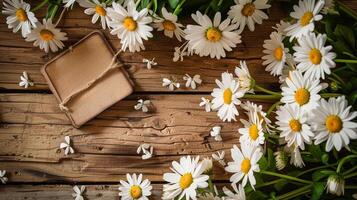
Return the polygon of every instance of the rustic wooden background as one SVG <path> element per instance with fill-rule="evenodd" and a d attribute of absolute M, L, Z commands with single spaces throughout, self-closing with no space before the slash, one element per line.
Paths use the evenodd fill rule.
<path fill-rule="evenodd" d="M 273 26 L 287 15 L 281 5 L 275 3 L 269 11 L 270 19 L 257 26 L 255 32 L 245 31 L 242 38 L 243 43 L 227 55 L 225 59 L 218 60 L 193 56 L 177 63 L 172 62 L 173 47 L 180 45 L 174 40 L 164 37 L 162 33 L 155 33 L 155 37 L 144 44 L 147 50 L 137 53 L 123 53 L 120 57 L 135 84 L 135 94 L 113 106 L 79 129 L 73 128 L 67 118 L 59 109 L 56 102 L 40 72 L 42 65 L 57 54 L 47 54 L 23 40 L 20 34 L 14 34 L 7 27 L 4 16 L 0 16 L 0 166 L 0 170 L 6 170 L 9 180 L 8 185 L 0 185 L 0 199 L 14 200 L 25 199 L 71 199 L 73 185 L 86 185 L 87 189 L 85 195 L 86 199 L 118 199 L 118 188 L 119 180 L 125 178 L 125 173 L 143 173 L 145 178 L 149 178 L 154 185 L 153 199 L 160 199 L 162 184 L 162 174 L 168 171 L 172 160 L 177 160 L 182 155 L 193 155 L 208 156 L 217 151 L 225 150 L 228 158 L 230 148 L 239 141 L 237 131 L 241 123 L 221 123 L 215 112 L 207 113 L 198 105 L 202 96 L 208 96 L 215 85 L 214 81 L 224 70 L 232 72 L 242 59 L 247 60 L 251 72 L 258 83 L 271 87 L 277 84 L 277 79 L 265 72 L 261 61 L 263 41 L 268 38 Z M 59 27 L 68 33 L 67 47 L 94 30 L 100 29 L 100 25 L 91 23 L 91 17 L 84 14 L 83 9 L 76 7 L 66 14 Z M 204 82 L 197 90 L 182 88 L 172 92 L 161 86 L 163 77 L 175 77 L 183 83 L 182 77 L 187 73 L 191 75 L 200 74 Z M 136 147 L 145 142 L 154 146 L 156 156 L 151 159 L 143 161 L 136 153 Z M 145 114 L 132 108 L 139 98 L 150 99 L 155 107 L 155 112 Z M 58 148 L 66 135 L 71 136 L 76 153 L 68 156 Z M 35 83 L 35 87 L 25 89 L 18 86 L 19 78 L 23 71 L 27 71 L 30 77 Z M 209 136 L 209 132 L 214 125 L 223 125 L 223 142 L 216 142 Z M 216 176 L 213 178 L 220 183 L 227 181 L 229 176 L 221 167 L 215 165 Z M 159 64 L 152 69 L 147 69 L 141 59 L 154 57 Z M 103 31 L 114 48 L 120 48 L 120 42 L 115 36 L 111 36 L 108 31 Z M 353 0 L 345 0 L 346 4 L 357 10 L 357 2 Z M 266 107 L 270 102 L 260 102 Z"/>

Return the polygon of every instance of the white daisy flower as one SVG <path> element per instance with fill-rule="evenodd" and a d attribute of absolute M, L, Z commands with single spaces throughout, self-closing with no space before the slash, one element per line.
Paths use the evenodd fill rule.
<path fill-rule="evenodd" d="M 277 116 L 276 117 L 277 121 L 276 124 L 278 125 L 277 129 L 281 131 L 280 137 L 285 139 L 288 146 L 295 144 L 303 150 L 305 149 L 305 143 L 310 145 L 314 136 L 315 136 L 310 127 L 308 123 L 309 123 L 308 112 L 304 112 L 300 107 L 289 104 L 285 104 L 284 106 L 280 106 L 276 112 Z"/>
<path fill-rule="evenodd" d="M 295 165 L 293 166 L 297 167 L 301 168 L 305 166 L 305 165 L 301 156 L 300 150 L 298 146 L 296 144 L 292 144 L 291 146 L 286 145 L 284 148 L 284 150 L 290 154 L 290 164 Z"/>
<path fill-rule="evenodd" d="M 212 154 L 212 158 L 216 161 L 221 165 L 224 167 L 225 165 L 226 167 L 226 163 L 224 158 L 225 156 L 225 151 L 221 151 L 221 152 L 218 151 L 214 154 Z"/>
<path fill-rule="evenodd" d="M 150 198 L 148 198 L 151 194 L 152 187 L 150 182 L 148 179 L 142 180 L 143 177 L 141 173 L 137 176 L 135 173 L 131 175 L 130 174 L 126 174 L 127 181 L 120 180 L 119 193 L 119 197 L 120 195 L 122 200 L 147 200 Z"/>
<path fill-rule="evenodd" d="M 107 11 L 106 4 L 104 3 L 102 3 L 98 0 L 93 0 L 91 1 L 85 0 L 79 2 L 80 6 L 81 6 L 85 8 L 84 13 L 88 15 L 93 15 L 92 19 L 92 23 L 95 24 L 98 20 L 100 18 L 102 28 L 105 29 L 106 29 L 108 22 L 110 19 L 108 15 L 107 16 Z"/>
<path fill-rule="evenodd" d="M 230 23 L 230 19 L 226 19 L 221 23 L 221 13 L 217 12 L 214 17 L 213 21 L 206 15 L 202 15 L 198 10 L 196 13 L 191 15 L 193 19 L 198 25 L 187 25 L 187 28 L 185 30 L 186 35 L 185 37 L 188 42 L 188 48 L 196 54 L 200 56 L 208 56 L 219 59 L 226 56 L 225 51 L 232 51 L 232 48 L 236 47 L 236 44 L 241 43 L 241 37 L 238 33 L 233 31 L 237 26 Z"/>
<path fill-rule="evenodd" d="M 243 143 L 248 144 L 254 146 L 259 146 L 260 144 L 264 144 L 265 139 L 262 124 L 263 120 L 259 118 L 257 112 L 249 112 L 248 115 L 249 121 L 242 119 L 240 120 L 241 122 L 244 126 L 244 128 L 239 128 L 238 131 L 241 135 L 239 139 L 239 140 L 241 144 Z"/>
<path fill-rule="evenodd" d="M 121 50 L 125 51 L 128 47 L 130 52 L 140 51 L 140 50 L 145 48 L 143 44 L 143 40 L 148 40 L 148 38 L 153 37 L 151 31 L 154 29 L 148 25 L 152 21 L 151 17 L 147 16 L 148 10 L 145 8 L 138 12 L 135 5 L 134 0 L 130 0 L 126 9 L 118 3 L 112 2 L 112 8 L 107 8 L 107 14 L 111 20 L 108 23 L 109 27 L 113 29 L 109 32 L 113 35 L 117 35 L 122 45 Z"/>
<path fill-rule="evenodd" d="M 240 61 L 240 66 L 235 68 L 235 73 L 238 78 L 239 85 L 239 89 L 244 91 L 244 93 L 246 92 L 250 93 L 254 93 L 254 81 L 250 74 L 249 70 L 247 66 L 246 61 Z"/>
<path fill-rule="evenodd" d="M 204 106 L 205 107 L 205 111 L 207 112 L 211 112 L 211 110 L 212 104 L 210 100 L 203 97 L 201 97 L 201 101 L 199 105 L 200 107 Z"/>
<path fill-rule="evenodd" d="M 319 94 L 318 94 L 322 87 L 318 79 L 312 79 L 306 76 L 303 76 L 299 71 L 294 71 L 290 73 L 290 78 L 287 78 L 286 81 L 287 86 L 282 87 L 282 95 L 281 102 L 295 105 L 300 107 L 306 110 L 312 110 L 318 106 L 318 102 L 321 98 Z"/>
<path fill-rule="evenodd" d="M 214 126 L 210 132 L 210 135 L 217 141 L 222 141 L 221 132 L 221 127 L 219 126 Z"/>
<path fill-rule="evenodd" d="M 185 34 L 183 30 L 182 29 L 184 26 L 181 24 L 177 22 L 177 16 L 172 13 L 169 13 L 166 9 L 165 7 L 162 7 L 161 13 L 162 13 L 163 18 L 159 17 L 156 18 L 158 19 L 154 19 L 154 22 L 153 27 L 157 29 L 159 31 L 164 31 L 164 35 L 171 38 L 175 35 L 176 39 L 181 42 L 181 38 L 184 38 Z"/>
<path fill-rule="evenodd" d="M 155 59 L 156 58 L 152 58 L 151 60 L 145 58 L 141 61 L 144 63 L 146 63 L 146 65 L 147 69 L 151 69 L 153 65 L 154 66 L 158 64 L 158 63 L 154 61 Z"/>
<path fill-rule="evenodd" d="M 289 50 L 287 50 L 289 49 L 284 47 L 282 35 L 276 32 L 272 32 L 270 35 L 270 39 L 269 40 L 265 40 L 264 43 L 263 47 L 264 47 L 263 53 L 267 55 L 265 55 L 261 58 L 265 61 L 263 61 L 263 65 L 267 66 L 265 70 L 269 72 L 273 75 L 275 76 L 280 75 L 282 74 L 283 66 L 284 68 L 287 57 L 286 59 L 286 54 L 288 54 Z"/>
<path fill-rule="evenodd" d="M 318 0 L 316 4 L 315 5 L 315 0 L 300 0 L 298 6 L 296 5 L 293 6 L 294 11 L 290 13 L 291 17 L 297 20 L 297 22 L 286 28 L 285 31 L 287 32 L 287 36 L 290 36 L 290 41 L 291 41 L 295 38 L 299 39 L 300 38 L 304 35 L 313 31 L 315 27 L 314 22 L 322 19 L 322 15 L 319 14 L 324 5 L 324 0 Z"/>
<path fill-rule="evenodd" d="M 3 184 L 7 184 L 5 183 L 9 180 L 8 179 L 5 175 L 6 175 L 6 170 L 0 170 L 0 182 Z"/>
<path fill-rule="evenodd" d="M 19 86 L 21 87 L 28 88 L 30 86 L 34 86 L 34 83 L 30 80 L 26 71 L 24 71 L 22 76 L 20 76 L 21 81 L 19 82 Z"/>
<path fill-rule="evenodd" d="M 314 110 L 313 115 L 311 122 L 317 134 L 315 138 L 315 143 L 316 145 L 326 141 L 326 148 L 325 148 L 327 152 L 331 151 L 333 147 L 339 152 L 343 147 L 349 149 L 350 139 L 357 139 L 357 123 L 353 121 L 357 116 L 357 111 L 351 111 L 352 106 L 348 106 L 348 102 L 343 95 L 339 97 L 337 98 L 331 98 L 327 101 L 323 99 L 321 99 L 319 108 Z"/>
<path fill-rule="evenodd" d="M 141 152 L 143 153 L 142 158 L 142 160 L 144 160 L 152 158 L 153 154 L 153 146 L 152 146 L 148 144 L 145 143 L 140 145 L 139 146 L 137 149 L 137 154 L 140 154 Z"/>
<path fill-rule="evenodd" d="M 287 153 L 286 155 L 285 151 L 276 151 L 278 152 L 274 152 L 276 167 L 279 170 L 281 170 L 285 168 L 287 164 L 288 158 Z"/>
<path fill-rule="evenodd" d="M 45 20 L 47 19 L 43 19 L 43 23 L 42 25 L 39 21 L 36 28 L 32 30 L 32 32 L 27 35 L 25 40 L 31 42 L 35 41 L 34 42 L 34 46 L 39 46 L 41 50 L 42 49 L 47 53 L 48 53 L 50 49 L 52 52 L 56 52 L 60 49 L 63 49 L 64 45 L 62 41 L 63 41 L 67 40 L 66 33 L 62 32 L 52 24 L 52 20 L 51 19 Z"/>
<path fill-rule="evenodd" d="M 144 113 L 149 111 L 149 106 L 151 105 L 151 101 L 149 100 L 147 100 L 139 99 L 137 104 L 134 107 L 135 110 L 142 110 L 143 113 L 144 111 Z"/>
<path fill-rule="evenodd" d="M 270 132 L 271 122 L 271 120 L 267 117 L 267 113 L 263 111 L 263 109 L 262 105 L 258 105 L 252 102 L 248 101 L 245 102 L 245 103 L 240 106 L 247 112 L 245 112 L 248 116 L 252 115 L 249 113 L 256 113 L 258 116 L 259 120 L 262 120 L 262 124 L 265 131 Z"/>
<path fill-rule="evenodd" d="M 15 33 L 21 29 L 22 37 L 25 37 L 24 38 L 30 33 L 32 28 L 36 28 L 36 24 L 38 21 L 33 12 L 30 11 L 30 4 L 27 3 L 22 0 L 4 0 L 3 5 L 2 14 L 7 15 L 6 22 L 8 24 L 8 28 L 13 30 L 14 34 Z"/>
<path fill-rule="evenodd" d="M 73 187 L 74 193 L 72 193 L 72 195 L 75 199 L 76 200 L 84 200 L 83 195 L 83 194 L 85 190 L 85 186 L 81 186 L 80 189 L 77 185 Z"/>
<path fill-rule="evenodd" d="M 337 175 L 330 175 L 327 180 L 327 186 L 326 184 L 327 192 L 327 193 L 334 194 L 338 196 L 344 195 L 344 192 L 345 180 L 341 177 Z"/>
<path fill-rule="evenodd" d="M 218 109 L 218 113 L 217 114 L 220 118 L 221 120 L 230 122 L 233 120 L 231 119 L 236 120 L 235 117 L 239 115 L 236 105 L 242 104 L 239 98 L 244 96 L 244 92 L 239 90 L 238 91 L 239 85 L 239 84 L 235 79 L 234 81 L 233 75 L 227 72 L 223 72 L 225 73 L 222 73 L 222 82 L 216 79 L 216 84 L 217 84 L 219 88 L 214 88 L 212 93 L 210 94 L 213 96 L 212 105 L 212 109 L 214 110 Z"/>
<path fill-rule="evenodd" d="M 162 86 L 164 87 L 168 87 L 170 91 L 171 90 L 172 91 L 176 89 L 174 88 L 180 88 L 180 83 L 177 82 L 173 80 L 171 80 L 167 78 L 163 78 L 163 82 Z"/>
<path fill-rule="evenodd" d="M 74 150 L 71 146 L 70 138 L 69 136 L 65 136 L 65 141 L 64 143 L 60 143 L 60 148 L 65 150 L 65 155 L 72 154 L 74 153 Z"/>
<path fill-rule="evenodd" d="M 260 10 L 265 9 L 272 7 L 268 3 L 267 5 L 267 0 L 234 0 L 234 1 L 236 5 L 231 6 L 231 7 L 228 13 L 228 17 L 232 19 L 232 23 L 236 23 L 239 24 L 239 33 L 241 33 L 244 29 L 246 25 L 247 25 L 250 31 L 254 31 L 255 29 L 255 23 L 260 24 L 262 24 L 262 20 L 264 19 L 268 19 L 268 16 L 262 11 Z"/>
<path fill-rule="evenodd" d="M 62 3 L 66 5 L 63 6 L 66 8 L 70 8 L 68 7 L 73 8 L 73 6 L 76 1 L 77 0 L 63 0 Z"/>
<path fill-rule="evenodd" d="M 280 20 L 280 22 L 279 23 L 274 26 L 276 27 L 271 27 L 275 30 L 276 30 L 277 33 L 283 36 L 286 36 L 287 32 L 285 31 L 287 27 L 291 26 L 290 22 L 285 22 L 284 20 Z"/>
<path fill-rule="evenodd" d="M 212 158 L 204 158 L 201 163 L 202 163 L 202 167 L 204 168 L 204 174 L 211 174 L 213 167 L 213 165 Z"/>
<path fill-rule="evenodd" d="M 187 88 L 190 87 L 193 89 L 196 89 L 197 85 L 199 85 L 203 82 L 202 81 L 200 77 L 200 75 L 194 75 L 192 78 L 190 75 L 186 74 L 183 78 L 184 81 L 185 79 L 186 83 L 185 85 Z"/>
<path fill-rule="evenodd" d="M 282 70 L 282 74 L 279 77 L 279 83 L 282 84 L 281 87 L 286 86 L 287 86 L 285 82 L 286 80 L 286 78 L 290 77 L 290 73 L 291 73 L 296 70 L 296 62 L 294 60 L 292 55 L 290 54 L 286 54 L 286 61 L 285 65 Z"/>
<path fill-rule="evenodd" d="M 260 170 L 258 162 L 262 156 L 263 154 L 261 151 L 260 147 L 254 147 L 249 145 L 241 144 L 241 151 L 235 144 L 231 150 L 231 154 L 233 161 L 234 162 L 229 162 L 227 167 L 224 169 L 228 172 L 235 173 L 230 177 L 230 181 L 234 184 L 235 184 L 242 180 L 242 185 L 244 188 L 249 179 L 250 184 L 254 190 L 254 184 L 255 186 L 256 182 L 254 175 L 254 172 L 260 172 Z"/>
<path fill-rule="evenodd" d="M 336 54 L 331 51 L 333 47 L 329 45 L 330 46 L 325 46 L 325 44 L 327 37 L 325 34 L 321 35 L 322 34 L 315 35 L 315 33 L 309 33 L 299 39 L 299 46 L 294 46 L 293 48 L 295 52 L 294 55 L 294 59 L 297 63 L 297 69 L 305 73 L 308 77 L 314 78 L 321 79 L 319 78 L 325 79 L 325 74 L 331 74 L 331 68 L 335 68 L 336 64 L 333 60 L 336 58 Z"/>
<path fill-rule="evenodd" d="M 233 192 L 226 187 L 223 187 L 223 191 L 226 196 L 225 195 L 224 200 L 246 200 L 246 196 L 245 194 L 244 187 L 240 184 L 238 185 L 239 189 L 238 189 L 236 184 L 232 184 Z"/>
<path fill-rule="evenodd" d="M 185 157 L 181 157 L 180 163 L 173 161 L 171 171 L 172 169 L 173 173 L 165 173 L 162 178 L 169 183 L 163 186 L 164 195 L 162 199 L 174 199 L 178 197 L 178 199 L 182 199 L 184 196 L 186 200 L 196 199 L 197 194 L 196 190 L 199 188 L 204 188 L 208 187 L 208 182 L 209 176 L 203 174 L 204 170 L 205 170 L 202 164 L 203 163 L 199 163 L 199 156 L 194 159 L 189 156 Z"/>

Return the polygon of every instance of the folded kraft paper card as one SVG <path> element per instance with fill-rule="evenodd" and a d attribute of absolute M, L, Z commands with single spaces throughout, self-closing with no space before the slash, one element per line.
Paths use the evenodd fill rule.
<path fill-rule="evenodd" d="M 51 90 L 58 100 L 60 109 L 65 112 L 72 123 L 77 128 L 96 116 L 103 111 L 117 102 L 131 94 L 133 91 L 133 84 L 123 67 L 123 64 L 117 61 L 116 57 L 120 52 L 114 53 L 102 33 L 98 31 L 94 31 L 85 37 L 68 49 L 44 65 L 41 71 L 48 83 Z"/>

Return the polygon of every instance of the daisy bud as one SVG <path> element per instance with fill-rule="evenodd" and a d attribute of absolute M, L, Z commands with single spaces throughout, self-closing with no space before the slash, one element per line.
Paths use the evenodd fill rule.
<path fill-rule="evenodd" d="M 279 170 L 281 170 L 285 168 L 288 161 L 288 157 L 286 153 L 283 151 L 278 151 L 274 153 L 275 157 L 276 164 L 276 168 Z"/>
<path fill-rule="evenodd" d="M 327 193 L 334 194 L 338 196 L 340 196 L 344 194 L 344 189 L 345 181 L 341 176 L 335 175 L 331 175 L 328 177 L 327 184 Z"/>
<path fill-rule="evenodd" d="M 204 169 L 204 174 L 207 174 L 208 175 L 212 173 L 213 165 L 212 159 L 210 158 L 204 158 L 202 161 L 202 166 L 205 170 Z"/>
<path fill-rule="evenodd" d="M 330 83 L 330 86 L 331 90 L 335 92 L 336 91 L 339 89 L 339 86 L 337 82 L 334 81 Z"/>

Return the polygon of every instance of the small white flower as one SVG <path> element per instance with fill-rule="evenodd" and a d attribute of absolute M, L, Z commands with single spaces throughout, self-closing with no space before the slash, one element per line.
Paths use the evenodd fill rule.
<path fill-rule="evenodd" d="M 153 155 L 153 146 L 152 146 L 148 144 L 144 143 L 145 144 L 142 144 L 138 147 L 137 152 L 137 154 L 141 154 L 139 153 L 143 152 L 142 159 L 145 160 L 151 158 Z"/>
<path fill-rule="evenodd" d="M 8 179 L 5 175 L 6 174 L 6 170 L 0 170 L 0 182 L 1 180 L 2 184 L 7 184 L 5 183 L 9 180 Z"/>
<path fill-rule="evenodd" d="M 183 78 L 184 81 L 185 79 L 186 83 L 185 85 L 187 88 L 190 87 L 193 89 L 196 89 L 197 85 L 200 85 L 202 82 L 201 78 L 200 80 L 200 75 L 194 75 L 193 78 L 189 75 L 187 73 Z"/>
<path fill-rule="evenodd" d="M 353 121 L 357 116 L 357 111 L 351 111 L 352 107 L 348 105 L 348 102 L 345 98 L 345 96 L 341 96 L 337 98 L 330 98 L 327 102 L 325 99 L 321 99 L 319 108 L 312 111 L 313 115 L 311 119 L 311 123 L 316 133 L 315 140 L 315 146 L 325 141 L 326 141 L 325 151 L 330 152 L 334 147 L 338 152 L 344 147 L 349 149 L 348 145 L 349 145 L 351 139 L 357 139 L 357 123 Z"/>
<path fill-rule="evenodd" d="M 151 101 L 149 100 L 147 100 L 139 99 L 137 104 L 134 106 L 135 110 L 139 110 L 141 109 L 144 113 L 149 111 L 149 106 L 151 105 Z"/>
<path fill-rule="evenodd" d="M 287 31 L 287 36 L 290 36 L 290 41 L 291 41 L 295 38 L 299 39 L 300 38 L 304 35 L 305 35 L 313 31 L 315 28 L 314 22 L 317 21 L 321 20 L 323 17 L 319 13 L 323 7 L 324 5 L 324 1 L 322 0 L 317 0 L 317 4 L 315 0 L 300 0 L 298 5 L 293 6 L 294 10 L 294 11 L 290 13 L 290 16 L 298 21 L 285 29 L 286 33 Z"/>
<path fill-rule="evenodd" d="M 312 78 L 321 79 L 319 78 L 325 79 L 325 74 L 331 74 L 331 68 L 335 68 L 336 65 L 334 61 L 336 57 L 335 53 L 330 51 L 334 48 L 330 45 L 326 46 L 325 45 L 327 38 L 327 34 L 320 34 L 316 35 L 315 33 L 308 33 L 299 39 L 299 45 L 293 47 L 294 51 L 295 51 L 294 56 L 294 60 L 298 63 L 296 68 L 302 72 L 305 72 L 305 75 Z"/>
<path fill-rule="evenodd" d="M 21 87 L 28 88 L 30 86 L 34 86 L 34 83 L 30 80 L 26 71 L 24 71 L 22 76 L 20 76 L 21 81 L 19 82 L 19 86 Z"/>
<path fill-rule="evenodd" d="M 26 37 L 31 31 L 32 28 L 36 28 L 36 24 L 38 21 L 33 12 L 30 11 L 30 4 L 27 3 L 22 0 L 4 0 L 3 3 L 2 14 L 7 15 L 6 22 L 8 24 L 8 28 L 13 30 L 14 34 L 15 33 L 21 29 L 22 37 Z"/>
<path fill-rule="evenodd" d="M 254 172 L 260 172 L 260 168 L 258 162 L 263 155 L 263 154 L 260 147 L 254 147 L 250 145 L 243 144 L 245 143 L 241 144 L 241 151 L 235 144 L 231 150 L 231 154 L 233 161 L 234 162 L 229 162 L 227 167 L 224 169 L 228 172 L 235 173 L 231 176 L 230 181 L 234 184 L 235 184 L 242 180 L 242 185 L 244 188 L 248 181 L 249 180 L 251 186 L 254 190 L 254 185 L 256 184 L 256 180 L 254 176 Z"/>
<path fill-rule="evenodd" d="M 159 17 L 155 17 L 158 18 L 154 20 L 153 28 L 157 28 L 158 31 L 164 31 L 164 35 L 171 38 L 172 38 L 174 34 L 178 41 L 181 41 L 181 38 L 185 35 L 183 30 L 182 29 L 184 26 L 181 24 L 177 22 L 177 15 L 168 12 L 165 7 L 162 7 L 161 13 L 162 13 L 163 18 Z"/>
<path fill-rule="evenodd" d="M 218 151 L 214 154 L 212 154 L 212 158 L 218 162 L 218 163 L 224 167 L 225 165 L 226 167 L 226 163 L 224 158 L 225 156 L 225 151 L 221 151 L 221 152 Z"/>
<path fill-rule="evenodd" d="M 280 23 L 276 24 L 276 26 L 271 28 L 273 28 L 273 29 L 277 31 L 277 33 L 283 36 L 286 36 L 287 32 L 285 31 L 287 27 L 289 27 L 291 24 L 288 22 L 286 22 L 282 20 L 281 19 Z"/>
<path fill-rule="evenodd" d="M 154 66 L 158 64 L 158 63 L 154 61 L 155 59 L 156 58 L 152 58 L 151 60 L 145 58 L 141 61 L 144 63 L 146 63 L 146 65 L 147 69 L 151 69 L 153 65 Z"/>
<path fill-rule="evenodd" d="M 74 153 L 74 150 L 71 146 L 70 138 L 69 136 L 65 136 L 65 142 L 60 144 L 60 148 L 65 150 L 65 155 L 68 155 L 69 153 L 72 154 Z"/>
<path fill-rule="evenodd" d="M 255 23 L 260 24 L 262 24 L 263 19 L 268 19 L 268 16 L 262 11 L 260 10 L 266 9 L 271 7 L 272 6 L 267 3 L 269 1 L 267 0 L 234 0 L 234 1 L 236 5 L 231 6 L 227 16 L 232 19 L 232 23 L 236 23 L 239 24 L 239 31 L 237 32 L 241 33 L 244 29 L 246 25 L 247 25 L 250 31 L 254 31 L 255 29 Z"/>
<path fill-rule="evenodd" d="M 84 200 L 83 194 L 85 190 L 85 186 L 81 186 L 80 189 L 77 185 L 73 187 L 74 193 L 72 193 L 72 195 L 75 199 L 76 200 Z"/>
<path fill-rule="evenodd" d="M 210 112 L 211 110 L 212 104 L 210 100 L 203 97 L 201 97 L 201 101 L 202 100 L 199 105 L 200 107 L 205 106 L 205 110 L 206 112 Z"/>
<path fill-rule="evenodd" d="M 164 87 L 168 87 L 168 89 L 172 91 L 176 89 L 174 88 L 180 88 L 180 83 L 177 82 L 173 80 L 171 80 L 167 78 L 163 78 L 163 82 L 162 86 Z"/>
<path fill-rule="evenodd" d="M 239 139 L 240 143 L 243 144 L 243 143 L 248 144 L 254 146 L 258 146 L 262 144 L 264 144 L 265 139 L 263 129 L 263 119 L 260 118 L 257 112 L 249 112 L 247 113 L 249 121 L 242 119 L 240 120 L 241 122 L 244 126 L 244 128 L 239 128 L 238 131 L 241 135 Z"/>
<path fill-rule="evenodd" d="M 279 170 L 281 170 L 285 168 L 288 160 L 288 156 L 286 155 L 285 151 L 276 151 L 278 152 L 274 152 L 275 157 L 276 167 Z"/>
<path fill-rule="evenodd" d="M 244 188 L 240 183 L 239 186 L 239 190 L 236 185 L 237 184 L 232 184 L 233 192 L 226 187 L 223 187 L 223 191 L 226 196 L 222 199 L 227 200 L 246 200 L 246 196 L 245 193 Z"/>
<path fill-rule="evenodd" d="M 121 200 L 148 200 L 148 198 L 151 194 L 152 187 L 150 181 L 147 179 L 143 180 L 143 176 L 140 173 L 138 177 L 135 173 L 131 177 L 130 174 L 126 174 L 127 180 L 127 182 L 122 180 L 120 180 L 119 193 L 120 198 L 121 196 Z"/>
<path fill-rule="evenodd" d="M 204 158 L 201 162 L 202 164 L 203 169 L 204 167 L 204 173 L 206 174 L 210 174 L 212 171 L 213 167 L 213 163 L 211 158 Z"/>
<path fill-rule="evenodd" d="M 299 145 L 293 144 L 290 146 L 286 145 L 284 148 L 285 151 L 289 153 L 290 153 L 290 164 L 292 164 L 296 167 L 297 167 L 301 168 L 305 166 L 305 165 L 301 156 L 300 150 L 298 146 Z"/>
<path fill-rule="evenodd" d="M 210 132 L 210 135 L 217 141 L 222 141 L 221 132 L 221 127 L 219 126 L 214 126 Z"/>
<path fill-rule="evenodd" d="M 344 195 L 344 190 L 345 180 L 341 177 L 337 175 L 330 175 L 328 178 L 326 187 L 327 189 L 327 193 L 334 194 L 338 196 Z"/>
<path fill-rule="evenodd" d="M 63 41 L 67 40 L 66 33 L 62 32 L 59 28 L 56 28 L 51 19 L 45 20 L 47 19 L 43 19 L 43 23 L 38 22 L 36 28 L 34 29 L 27 35 L 25 40 L 31 42 L 35 41 L 34 42 L 33 46 L 39 46 L 41 50 L 42 49 L 47 53 L 48 53 L 50 49 L 52 52 L 56 52 L 60 49 L 63 49 L 64 45 L 62 41 Z"/>
<path fill-rule="evenodd" d="M 107 13 L 106 3 L 102 3 L 98 0 L 93 0 L 91 1 L 85 0 L 81 1 L 79 1 L 80 6 L 84 7 L 85 8 L 84 13 L 88 15 L 93 15 L 92 19 L 92 23 L 95 24 L 98 20 L 100 18 L 102 29 L 106 29 L 108 23 L 110 19 Z"/>
<path fill-rule="evenodd" d="M 239 89 L 243 91 L 243 92 L 254 93 L 254 81 L 250 74 L 249 70 L 245 61 L 240 61 L 240 66 L 235 68 L 235 73 L 238 78 L 239 85 Z"/>

